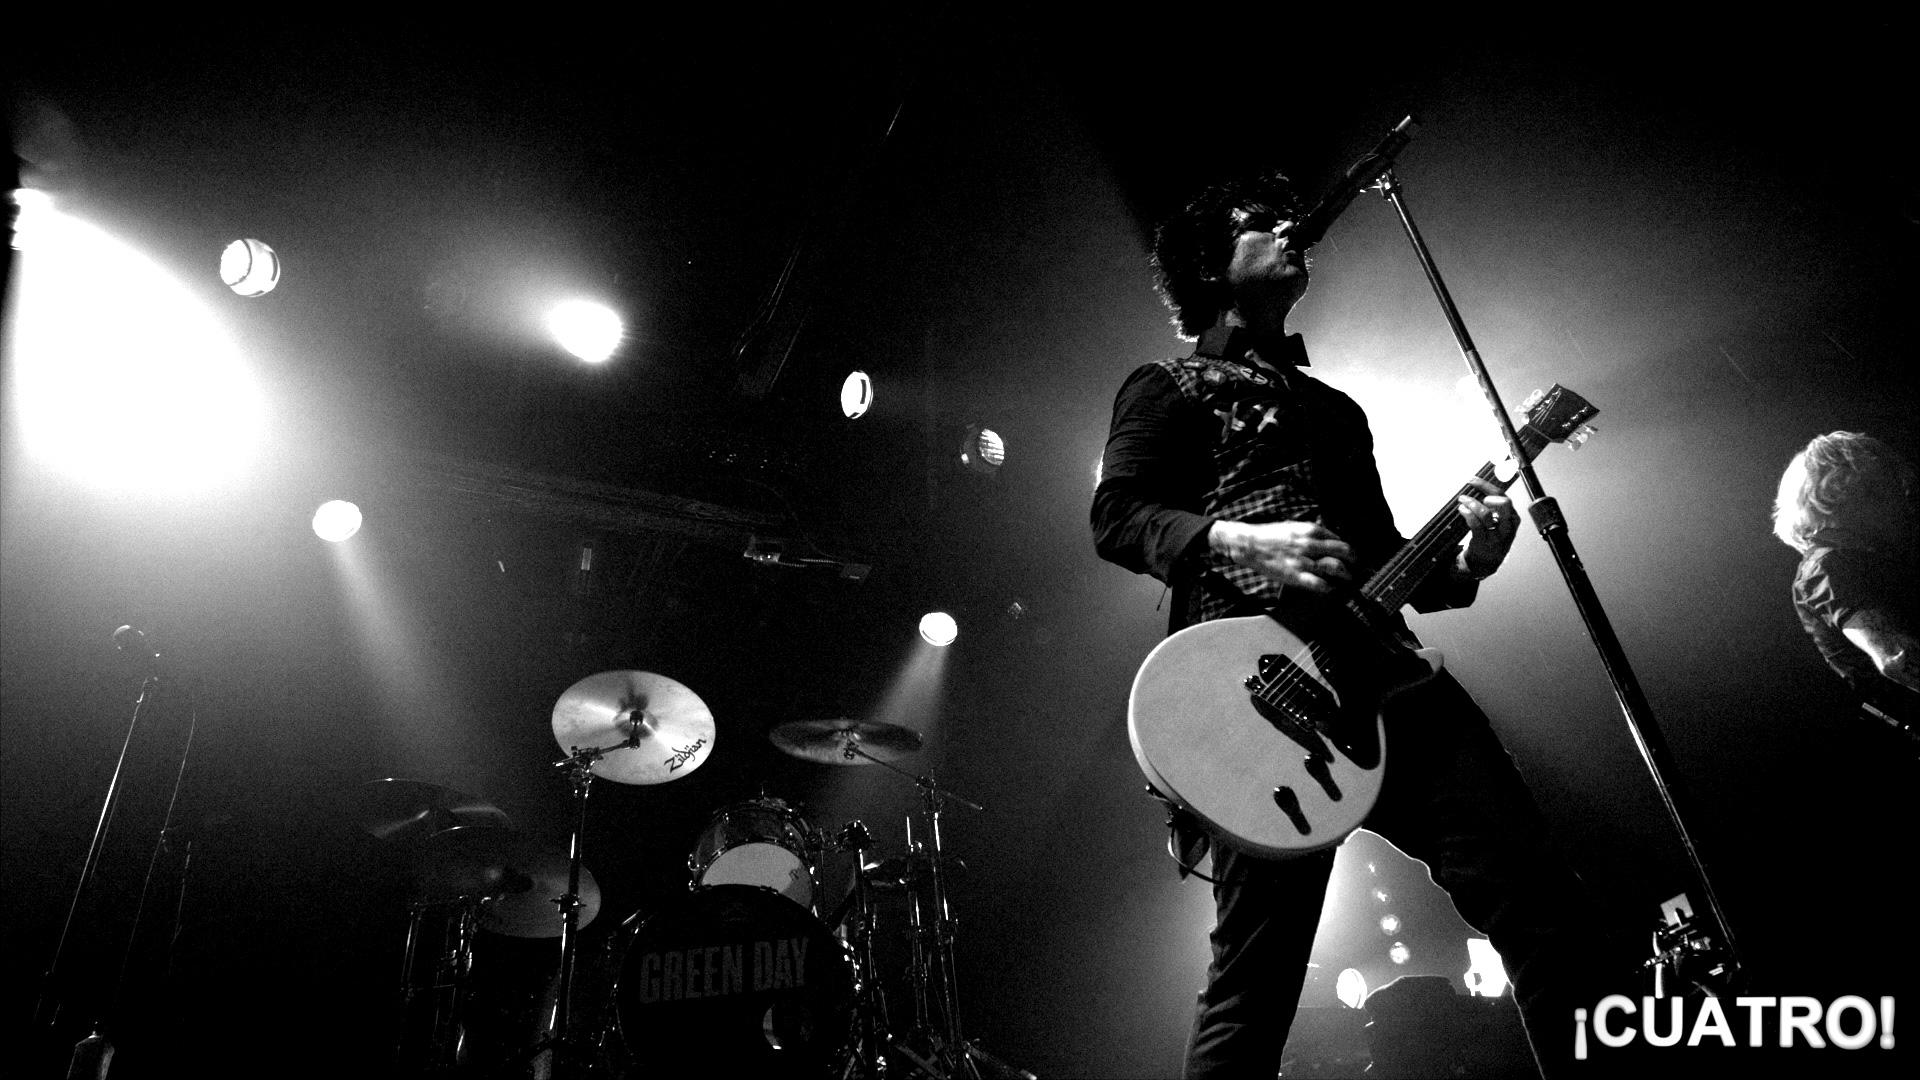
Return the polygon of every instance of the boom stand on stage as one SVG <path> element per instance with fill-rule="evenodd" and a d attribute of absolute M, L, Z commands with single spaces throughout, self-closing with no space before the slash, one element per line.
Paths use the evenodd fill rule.
<path fill-rule="evenodd" d="M 1733 934 L 1684 819 L 1690 801 L 1681 785 L 1663 735 L 1570 538 L 1567 523 L 1555 499 L 1548 496 L 1522 448 L 1513 424 L 1433 259 L 1406 206 L 1400 184 L 1390 168 L 1392 158 L 1411 136 L 1413 121 L 1408 116 L 1378 148 L 1349 169 L 1340 191 L 1368 184 L 1395 208 L 1465 359 L 1491 409 L 1531 501 L 1527 511 L 1552 552 L 1586 628 L 1597 649 L 1625 719 L 1692 868 L 1705 922 L 1694 933 L 1710 937 L 1713 959 L 1702 965 L 1720 990 L 1733 989 L 1741 980 L 1741 968 Z"/>

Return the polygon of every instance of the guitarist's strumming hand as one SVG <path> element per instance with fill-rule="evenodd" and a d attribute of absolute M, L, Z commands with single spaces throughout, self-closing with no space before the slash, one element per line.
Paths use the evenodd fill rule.
<path fill-rule="evenodd" d="M 1299 588 L 1316 594 L 1333 591 L 1333 582 L 1352 583 L 1352 549 L 1333 532 L 1318 524 L 1296 521 L 1257 524 L 1224 520 L 1213 523 L 1207 537 L 1211 549 L 1232 559 L 1235 563 L 1256 570 L 1284 587 Z"/>
<path fill-rule="evenodd" d="M 1471 529 L 1469 539 L 1454 567 L 1454 576 L 1481 580 L 1494 573 L 1502 563 L 1517 533 L 1518 515 L 1510 499 L 1491 483 L 1475 478 L 1470 483 L 1482 491 L 1479 499 L 1464 493 L 1458 496 L 1458 510 Z"/>

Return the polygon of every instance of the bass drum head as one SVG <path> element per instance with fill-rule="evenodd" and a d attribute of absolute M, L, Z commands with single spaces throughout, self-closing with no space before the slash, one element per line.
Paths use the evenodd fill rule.
<path fill-rule="evenodd" d="M 648 919 L 628 949 L 616 995 L 621 1033 L 632 1061 L 651 1075 L 825 1076 L 833 1071 L 849 1041 L 855 986 L 854 967 L 842 943 L 806 911 L 770 888 L 730 884 L 702 888 Z"/>

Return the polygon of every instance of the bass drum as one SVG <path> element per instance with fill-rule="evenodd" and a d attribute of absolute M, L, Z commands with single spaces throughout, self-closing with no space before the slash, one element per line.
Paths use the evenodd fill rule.
<path fill-rule="evenodd" d="M 636 1067 L 649 1076 L 815 1077 L 833 1074 L 850 1042 L 856 987 L 855 966 L 844 944 L 790 899 L 766 887 L 720 884 L 699 889 L 646 920 L 628 949 L 616 991 L 618 1019 L 625 1046 Z"/>

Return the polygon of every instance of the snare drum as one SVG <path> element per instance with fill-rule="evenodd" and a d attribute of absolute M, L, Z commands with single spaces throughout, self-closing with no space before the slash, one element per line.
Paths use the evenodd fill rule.
<path fill-rule="evenodd" d="M 651 1076 L 835 1076 L 851 1038 L 857 974 L 847 948 L 815 918 L 769 889 L 740 885 L 701 887 L 646 920 L 628 949 L 615 995 L 622 1037 L 633 1062 Z"/>
<path fill-rule="evenodd" d="M 688 862 L 695 887 L 735 884 L 762 886 L 775 891 L 812 911 L 815 887 L 812 830 L 803 817 L 781 799 L 765 797 L 728 806 L 713 814 Z"/>

